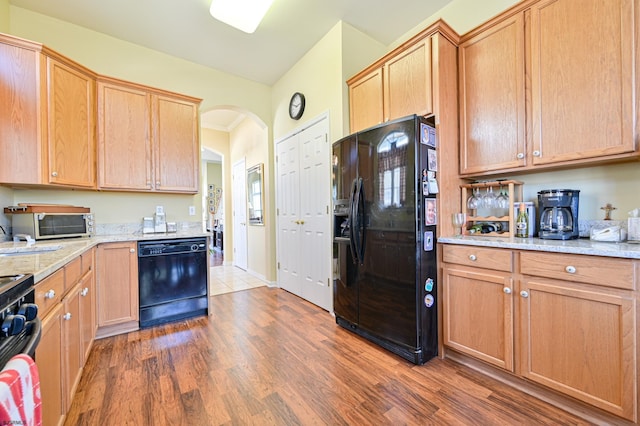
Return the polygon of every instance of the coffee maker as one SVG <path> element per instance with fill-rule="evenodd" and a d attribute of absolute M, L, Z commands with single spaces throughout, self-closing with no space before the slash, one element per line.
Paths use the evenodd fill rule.
<path fill-rule="evenodd" d="M 578 218 L 579 190 L 563 189 L 554 189 L 552 190 L 543 190 L 538 192 L 538 204 L 540 212 L 539 231 L 539 238 L 544 239 L 548 239 L 565 240 L 579 238 Z"/>

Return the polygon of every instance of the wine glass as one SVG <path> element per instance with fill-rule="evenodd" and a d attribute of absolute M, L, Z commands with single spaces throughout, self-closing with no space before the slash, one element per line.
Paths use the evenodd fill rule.
<path fill-rule="evenodd" d="M 499 194 L 496 199 L 496 207 L 500 209 L 508 209 L 509 205 L 509 198 L 507 192 L 503 190 L 503 188 L 501 185 L 500 189 Z"/>
<path fill-rule="evenodd" d="M 473 188 L 472 191 L 472 195 L 468 198 L 467 203 L 467 208 L 470 210 L 475 210 L 479 207 L 480 201 L 480 200 L 477 194 L 477 188 Z"/>
<path fill-rule="evenodd" d="M 493 191 L 493 187 L 489 186 L 486 190 L 485 194 L 482 198 L 482 205 L 484 208 L 491 209 L 495 207 L 496 198 L 497 198 L 494 192 Z"/>
<path fill-rule="evenodd" d="M 455 229 L 455 236 L 461 236 L 462 234 L 462 228 L 466 223 L 466 214 L 464 213 L 455 213 L 453 214 L 452 215 L 452 223 Z"/>

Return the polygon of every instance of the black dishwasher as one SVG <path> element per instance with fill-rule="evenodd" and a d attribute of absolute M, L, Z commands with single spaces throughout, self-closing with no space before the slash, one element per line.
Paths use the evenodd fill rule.
<path fill-rule="evenodd" d="M 207 314 L 208 305 L 207 294 L 207 277 L 208 271 L 206 238 L 192 238 L 186 239 L 143 241 L 138 244 L 140 327 L 143 328 L 178 320 Z"/>

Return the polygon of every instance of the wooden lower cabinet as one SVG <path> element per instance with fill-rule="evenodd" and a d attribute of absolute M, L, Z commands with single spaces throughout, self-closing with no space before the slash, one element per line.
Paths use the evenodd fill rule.
<path fill-rule="evenodd" d="M 625 419 L 637 422 L 637 360 L 636 279 L 632 271 L 639 271 L 638 261 L 590 256 L 479 248 L 465 246 L 443 245 L 442 283 L 443 291 L 443 343 L 446 347 L 498 367 L 525 379 Z M 498 267 L 488 259 L 507 258 L 513 255 L 514 272 L 507 272 L 510 266 L 505 263 L 504 271 L 473 266 L 473 262 Z M 594 279 L 594 264 L 604 272 L 598 280 Z"/>
<path fill-rule="evenodd" d="M 81 283 L 77 283 L 70 291 L 63 301 L 62 327 L 64 354 L 64 370 L 65 374 L 64 387 L 64 400 L 65 412 L 69 409 L 76 389 L 80 379 L 83 365 L 83 347 L 81 343 L 80 300 Z"/>
<path fill-rule="evenodd" d="M 108 243 L 99 245 L 96 255 L 97 275 L 97 288 L 98 326 L 97 337 L 103 337 L 139 329 L 138 271 L 137 242 L 122 242 L 120 243 Z"/>
<path fill-rule="evenodd" d="M 442 273 L 444 318 L 443 333 L 444 345 L 509 371 L 514 370 L 514 356 L 513 352 L 514 340 L 512 282 L 511 273 L 481 269 L 475 269 L 462 266 L 446 266 Z"/>
<path fill-rule="evenodd" d="M 42 336 L 34 356 L 39 368 L 42 398 L 43 425 L 61 425 L 70 407 L 95 335 L 95 320 L 90 319 L 95 315 L 95 300 L 84 297 L 93 292 L 94 274 L 92 249 L 71 261 L 35 285 L 35 301 L 38 305 L 42 322 Z"/>
<path fill-rule="evenodd" d="M 46 317 L 42 318 L 42 332 L 41 339 L 37 348 L 35 356 L 36 363 L 39 368 L 40 387 L 42 400 L 42 422 L 43 426 L 57 425 L 61 424 L 66 413 L 64 406 L 63 395 L 63 384 L 62 321 L 62 316 L 63 308 L 62 304 L 58 304 Z"/>

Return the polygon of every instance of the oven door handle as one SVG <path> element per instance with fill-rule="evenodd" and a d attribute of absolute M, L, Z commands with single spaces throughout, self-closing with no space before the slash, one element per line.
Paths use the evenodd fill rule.
<path fill-rule="evenodd" d="M 30 321 L 28 325 L 31 327 L 30 334 L 30 338 L 27 344 L 22 351 L 22 353 L 25 353 L 33 358 L 35 353 L 36 348 L 40 342 L 42 330 L 41 319 L 36 317 L 34 320 Z"/>

